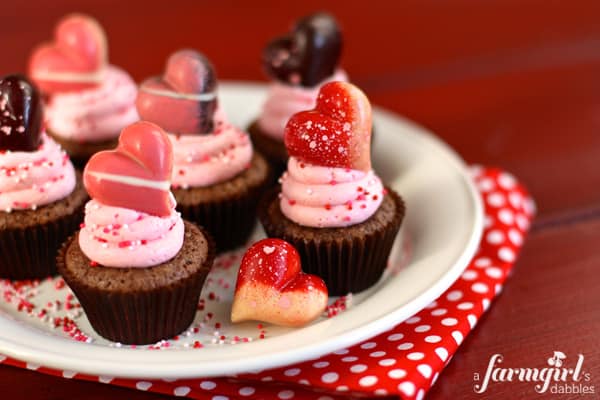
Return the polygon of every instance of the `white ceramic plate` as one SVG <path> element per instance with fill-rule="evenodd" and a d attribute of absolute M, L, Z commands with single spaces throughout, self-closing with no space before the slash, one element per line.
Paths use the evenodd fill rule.
<path fill-rule="evenodd" d="M 288 329 L 250 323 L 231 325 L 228 319 L 239 254 L 225 255 L 219 259 L 203 291 L 201 303 L 193 327 L 175 340 L 166 341 L 156 345 L 160 350 L 148 350 L 147 346 L 134 348 L 108 342 L 95 334 L 80 309 L 65 307 L 66 302 L 77 306 L 76 300 L 70 300 L 68 288 L 60 288 L 60 279 L 47 280 L 36 286 L 15 287 L 6 282 L 0 284 L 0 293 L 4 293 L 4 300 L 0 299 L 0 353 L 38 365 L 95 375 L 140 378 L 181 378 L 242 373 L 280 366 L 313 358 L 354 344 L 384 331 L 413 315 L 444 292 L 459 276 L 475 252 L 479 242 L 483 223 L 482 205 L 463 162 L 449 147 L 420 127 L 398 116 L 376 108 L 374 118 L 377 133 L 374 146 L 374 166 L 382 179 L 402 195 L 408 206 L 402 232 L 390 259 L 390 267 L 380 282 L 365 292 L 352 296 L 346 310 L 331 318 L 324 317 L 301 329 Z M 241 83 L 221 84 L 221 101 L 231 120 L 240 126 L 246 126 L 258 113 L 265 96 L 264 85 Z M 75 323 L 66 332 L 53 322 L 53 318 L 67 316 Z M 35 306 L 31 312 L 19 304 L 23 298 Z M 75 328 L 82 330 L 79 339 L 87 339 L 88 343 L 72 340 L 78 334 Z M 12 293 L 11 300 L 7 301 L 6 293 Z M 258 228 L 255 237 L 263 234 Z M 47 314 L 40 315 L 42 308 Z"/>

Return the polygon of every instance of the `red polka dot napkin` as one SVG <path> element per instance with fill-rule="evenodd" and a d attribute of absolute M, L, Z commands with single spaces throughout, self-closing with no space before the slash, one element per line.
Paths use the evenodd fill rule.
<path fill-rule="evenodd" d="M 95 381 L 143 390 L 201 399 L 221 400 L 251 398 L 298 399 L 337 399 L 361 396 L 376 396 L 397 395 L 405 399 L 421 399 L 434 383 L 457 349 L 499 292 L 514 263 L 534 213 L 534 204 L 524 188 L 509 174 L 500 170 L 472 167 L 472 175 L 485 203 L 485 226 L 479 250 L 461 277 L 441 296 L 417 314 L 390 330 L 367 341 L 314 360 L 251 374 L 217 378 L 176 380 L 157 380 L 149 381 L 91 376 L 37 366 L 0 356 L 0 363 L 31 369 L 53 375 Z"/>

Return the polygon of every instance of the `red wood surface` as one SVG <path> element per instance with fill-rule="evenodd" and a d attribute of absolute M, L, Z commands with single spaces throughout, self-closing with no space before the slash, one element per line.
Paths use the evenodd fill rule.
<path fill-rule="evenodd" d="M 535 365 L 557 348 L 570 354 L 582 352 L 594 370 L 592 375 L 600 391 L 600 358 L 597 334 L 599 330 L 600 256 L 596 249 L 600 230 L 600 28 L 600 2 L 592 0 L 571 1 L 549 0 L 463 0 L 445 1 L 418 0 L 365 2 L 361 1 L 302 2 L 258 1 L 142 1 L 90 0 L 83 3 L 65 0 L 20 2 L 5 0 L 0 8 L 0 75 L 24 69 L 32 46 L 50 37 L 55 20 L 67 12 L 82 11 L 96 15 L 108 32 L 111 61 L 129 70 L 137 80 L 161 72 L 166 55 L 180 47 L 195 47 L 205 52 L 217 66 L 220 79 L 265 80 L 258 61 L 263 44 L 271 37 L 286 30 L 294 18 L 325 7 L 339 18 L 345 30 L 344 67 L 375 103 L 400 113 L 428 127 L 450 144 L 469 162 L 502 166 L 515 174 L 530 187 L 539 207 L 539 215 L 523 255 L 499 299 L 467 339 L 430 394 L 429 399 L 480 398 L 472 390 L 472 373 L 484 370 L 490 355 L 501 351 L 517 365 Z M 159 396 L 100 385 L 50 377 L 0 366 L 0 397 L 71 398 L 87 396 L 151 399 Z M 491 398 L 528 398 L 525 387 L 505 385 L 488 390 Z"/>

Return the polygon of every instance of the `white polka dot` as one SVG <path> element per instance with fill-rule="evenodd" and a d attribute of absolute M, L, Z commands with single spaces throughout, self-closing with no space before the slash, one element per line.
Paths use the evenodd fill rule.
<path fill-rule="evenodd" d="M 359 357 L 352 356 L 348 356 L 343 358 L 342 357 L 341 361 L 346 362 L 353 362 L 359 359 L 357 358 Z"/>
<path fill-rule="evenodd" d="M 366 342 L 368 343 L 363 343 L 360 347 L 360 348 L 365 349 L 371 349 L 377 346 L 378 345 L 374 342 Z"/>
<path fill-rule="evenodd" d="M 498 182 L 501 187 L 507 190 L 509 190 L 513 189 L 516 184 L 516 179 L 511 174 L 507 173 L 501 173 L 498 177 Z"/>
<path fill-rule="evenodd" d="M 414 395 L 416 389 L 414 384 L 411 382 L 406 381 L 398 385 L 398 390 L 402 392 L 406 396 L 410 397 Z"/>
<path fill-rule="evenodd" d="M 514 214 L 511 210 L 507 209 L 503 209 L 498 212 L 498 219 L 503 223 L 506 225 L 512 225 L 514 222 Z"/>
<path fill-rule="evenodd" d="M 461 277 L 463 280 L 472 281 L 478 278 L 478 274 L 475 270 L 469 269 L 467 269 L 462 275 Z"/>
<path fill-rule="evenodd" d="M 205 390 L 211 390 L 215 388 L 217 386 L 215 382 L 209 381 L 204 381 L 200 383 L 200 388 L 204 389 Z"/>
<path fill-rule="evenodd" d="M 114 377 L 106 376 L 99 376 L 98 379 L 99 382 L 102 383 L 108 384 L 109 383 L 114 379 Z"/>
<path fill-rule="evenodd" d="M 439 347 L 435 349 L 435 352 L 442 361 L 446 361 L 446 360 L 448 356 L 448 352 L 445 348 L 441 347 Z"/>
<path fill-rule="evenodd" d="M 456 318 L 444 318 L 441 322 L 442 325 L 447 326 L 453 326 L 457 324 L 458 322 Z"/>
<path fill-rule="evenodd" d="M 192 389 L 186 386 L 178 386 L 180 387 L 176 387 L 173 392 L 175 396 L 185 396 L 190 393 L 191 390 Z"/>
<path fill-rule="evenodd" d="M 503 273 L 501 269 L 497 267 L 487 267 L 485 271 L 486 275 L 494 279 L 500 279 L 503 275 Z"/>
<path fill-rule="evenodd" d="M 311 383 L 307 380 L 305 379 L 301 379 L 297 382 L 300 384 L 304 385 L 308 385 Z"/>
<path fill-rule="evenodd" d="M 329 372 L 323 375 L 322 374 L 321 380 L 325 383 L 331 383 L 335 382 L 339 379 L 339 375 L 337 373 L 333 372 Z"/>
<path fill-rule="evenodd" d="M 494 220 L 489 215 L 485 215 L 484 218 L 484 228 L 487 229 L 488 229 L 494 225 Z"/>
<path fill-rule="evenodd" d="M 145 391 L 149 389 L 152 385 L 152 383 L 147 381 L 138 381 L 136 384 L 136 388 L 139 390 Z"/>
<path fill-rule="evenodd" d="M 404 336 L 402 333 L 396 333 L 387 337 L 387 340 L 390 341 L 396 341 L 400 340 L 405 337 Z"/>
<path fill-rule="evenodd" d="M 476 259 L 474 263 L 475 266 L 479 268 L 484 268 L 491 265 L 491 261 L 489 258 L 485 257 L 481 257 L 477 259 Z"/>
<path fill-rule="evenodd" d="M 400 379 L 404 378 L 407 374 L 405 370 L 401 369 L 393 369 L 388 372 L 388 376 L 393 379 Z"/>
<path fill-rule="evenodd" d="M 389 358 L 388 359 L 384 359 L 379 361 L 378 364 L 382 366 L 390 366 L 395 364 L 397 360 Z"/>
<path fill-rule="evenodd" d="M 266 377 L 263 377 L 262 376 L 261 381 L 266 382 L 273 381 L 273 377 L 269 376 L 264 376 Z"/>
<path fill-rule="evenodd" d="M 519 208 L 521 206 L 522 202 L 522 196 L 520 193 L 516 192 L 511 192 L 508 196 L 509 201 L 511 205 L 515 208 Z"/>
<path fill-rule="evenodd" d="M 437 343 L 441 341 L 441 337 L 437 335 L 429 335 L 431 336 L 427 336 L 424 340 L 429 343 Z"/>
<path fill-rule="evenodd" d="M 524 202 L 523 207 L 526 213 L 530 215 L 532 215 L 536 212 L 536 208 L 537 208 L 535 203 L 531 198 L 527 198 Z"/>
<path fill-rule="evenodd" d="M 424 358 L 424 353 L 418 352 L 412 352 L 407 355 L 407 359 L 415 361 L 420 360 Z"/>
<path fill-rule="evenodd" d="M 464 338 L 461 332 L 459 331 L 453 331 L 451 334 L 455 341 L 456 341 L 457 345 L 460 345 L 462 342 Z"/>
<path fill-rule="evenodd" d="M 40 368 L 40 365 L 32 363 L 27 363 L 26 366 L 27 369 L 32 370 L 36 370 Z"/>
<path fill-rule="evenodd" d="M 488 310 L 490 304 L 490 300 L 486 298 L 482 300 L 482 304 L 484 312 L 485 311 L 487 311 L 487 308 Z"/>
<path fill-rule="evenodd" d="M 343 355 L 349 353 L 349 350 L 347 349 L 339 349 L 341 350 L 334 351 L 333 354 L 339 355 Z"/>
<path fill-rule="evenodd" d="M 437 301 L 434 300 L 425 307 L 427 309 L 431 309 L 437 307 L 438 304 Z"/>
<path fill-rule="evenodd" d="M 521 246 L 523 242 L 523 237 L 521 233 L 515 229 L 510 229 L 508 233 L 508 236 L 510 240 L 513 244 L 517 246 Z"/>
<path fill-rule="evenodd" d="M 433 316 L 439 316 L 443 315 L 447 313 L 447 309 L 443 308 L 439 308 L 432 311 L 431 314 Z"/>
<path fill-rule="evenodd" d="M 529 222 L 527 218 L 523 215 L 519 214 L 515 217 L 518 227 L 523 231 L 525 231 L 527 230 L 529 226 Z"/>
<path fill-rule="evenodd" d="M 421 318 L 417 316 L 413 316 L 405 321 L 406 324 L 413 324 L 418 323 L 421 319 Z"/>
<path fill-rule="evenodd" d="M 370 353 L 370 357 L 376 358 L 385 356 L 386 354 L 386 352 L 382 351 L 378 351 Z"/>
<path fill-rule="evenodd" d="M 415 332 L 420 333 L 426 332 L 430 330 L 431 328 L 431 326 L 429 325 L 419 325 L 421 326 L 417 326 L 414 330 Z"/>
<path fill-rule="evenodd" d="M 384 396 L 388 395 L 388 391 L 384 389 L 376 389 L 374 392 L 375 395 L 378 396 Z"/>
<path fill-rule="evenodd" d="M 225 396 L 217 395 L 211 398 L 211 400 L 229 400 L 229 397 Z"/>
<path fill-rule="evenodd" d="M 424 389 L 420 389 L 417 394 L 416 399 L 417 400 L 423 400 L 423 399 L 425 395 L 425 391 Z"/>
<path fill-rule="evenodd" d="M 330 365 L 330 363 L 326 361 L 321 361 L 314 363 L 312 366 L 315 368 L 324 368 Z"/>
<path fill-rule="evenodd" d="M 433 371 L 431 367 L 429 365 L 425 364 L 419 364 L 421 365 L 417 366 L 417 370 L 420 372 L 423 377 L 427 379 L 430 378 Z"/>
<path fill-rule="evenodd" d="M 489 195 L 488 194 L 487 200 L 488 204 L 493 207 L 503 207 L 506 201 L 504 195 L 500 193 L 496 192 L 493 193 Z"/>
<path fill-rule="evenodd" d="M 503 286 L 499 283 L 495 285 L 495 293 L 496 295 L 501 293 Z"/>
<path fill-rule="evenodd" d="M 489 244 L 493 245 L 497 245 L 503 243 L 505 239 L 504 235 L 501 231 L 497 230 L 492 230 L 486 235 L 486 239 Z"/>
<path fill-rule="evenodd" d="M 502 260 L 509 263 L 514 262 L 515 258 L 516 258 L 515 254 L 512 249 L 511 249 L 507 247 L 502 247 L 498 252 L 498 257 Z"/>
<path fill-rule="evenodd" d="M 64 378 L 71 379 L 78 373 L 74 371 L 68 371 L 66 370 L 62 372 L 62 375 Z"/>
<path fill-rule="evenodd" d="M 487 293 L 489 289 L 487 285 L 483 283 L 479 282 L 472 284 L 471 288 L 474 292 L 484 294 L 482 293 Z"/>
<path fill-rule="evenodd" d="M 449 292 L 446 297 L 449 301 L 456 301 L 463 297 L 463 293 L 459 290 L 456 290 Z"/>
<path fill-rule="evenodd" d="M 398 346 L 397 347 L 398 350 L 408 350 L 414 347 L 414 344 L 409 342 L 404 342 L 406 343 L 403 343 Z"/>
<path fill-rule="evenodd" d="M 467 317 L 469 323 L 471 328 L 474 328 L 477 322 L 477 317 L 475 315 L 471 314 L 470 313 Z"/>
<path fill-rule="evenodd" d="M 461 310 L 468 310 L 473 308 L 474 307 L 473 303 L 469 302 L 464 302 L 457 305 L 457 308 Z"/>
<path fill-rule="evenodd" d="M 293 369 L 289 369 L 285 371 L 284 370 L 284 375 L 290 377 L 299 375 L 301 371 L 299 368 L 291 368 Z"/>
<path fill-rule="evenodd" d="M 291 390 L 285 390 L 278 393 L 278 398 L 284 400 L 290 399 L 294 397 L 295 393 Z"/>
<path fill-rule="evenodd" d="M 367 366 L 363 364 L 355 364 L 357 365 L 353 365 L 350 369 L 351 372 L 356 373 L 361 373 L 367 370 Z"/>
<path fill-rule="evenodd" d="M 360 386 L 364 387 L 368 387 L 374 385 L 378 381 L 377 377 L 370 375 L 372 376 L 366 376 L 360 379 L 358 383 L 359 383 Z"/>
<path fill-rule="evenodd" d="M 242 396 L 250 396 L 254 394 L 255 392 L 255 388 L 251 387 L 242 387 L 241 389 L 240 387 L 239 394 Z"/>
<path fill-rule="evenodd" d="M 349 390 L 348 386 L 344 385 L 339 385 L 341 386 L 336 387 L 336 391 L 344 392 Z"/>
<path fill-rule="evenodd" d="M 485 178 L 481 180 L 477 183 L 477 185 L 478 189 L 482 192 L 488 192 L 494 189 L 495 188 L 495 184 L 493 180 L 489 178 Z"/>

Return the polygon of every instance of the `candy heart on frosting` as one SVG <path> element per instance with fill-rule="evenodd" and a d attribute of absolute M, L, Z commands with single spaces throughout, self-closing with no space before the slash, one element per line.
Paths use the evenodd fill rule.
<path fill-rule="evenodd" d="M 0 81 L 0 150 L 21 151 L 36 151 L 41 143 L 42 119 L 42 107 L 38 90 L 35 87 L 27 78 L 21 75 L 11 75 L 3 77 Z"/>
<path fill-rule="evenodd" d="M 257 320 L 285 326 L 301 326 L 315 319 L 323 312 L 327 305 L 328 295 L 327 289 L 322 279 L 314 275 L 305 274 L 301 270 L 299 253 L 292 245 L 280 239 L 268 238 L 260 241 L 251 246 L 243 257 L 238 274 L 231 315 L 232 322 L 238 322 L 248 320 Z"/>
<path fill-rule="evenodd" d="M 75 91 L 96 86 L 101 82 L 107 62 L 107 44 L 105 34 L 102 28 L 93 18 L 78 14 L 72 14 L 61 20 L 57 26 L 55 32 L 54 42 L 43 44 L 37 47 L 32 54 L 29 64 L 29 74 L 43 92 L 50 93 L 66 91 Z"/>
<path fill-rule="evenodd" d="M 91 197 L 101 203 L 108 205 L 133 209 L 157 216 L 170 216 L 174 206 L 174 201 L 170 192 L 170 181 L 173 163 L 172 148 L 169 138 L 161 128 L 150 122 L 140 121 L 125 128 L 121 133 L 118 146 L 115 150 L 103 151 L 95 154 L 86 165 L 84 172 L 84 184 Z"/>
<path fill-rule="evenodd" d="M 315 165 L 346 168 L 368 171 L 371 169 L 370 151 L 372 119 L 370 103 L 364 93 L 354 85 L 344 82 L 332 82 L 322 86 L 318 95 L 315 109 L 294 114 L 287 123 L 284 133 L 284 140 L 289 155 Z"/>
<path fill-rule="evenodd" d="M 202 54 L 193 50 L 180 50 L 169 57 L 163 77 L 150 78 L 141 84 L 136 104 L 139 113 L 142 119 L 154 122 L 170 133 L 187 134 L 211 133 L 213 129 L 213 116 L 217 107 L 216 84 L 216 76 L 211 62 Z"/>
<path fill-rule="evenodd" d="M 342 41 L 341 33 L 336 21 L 332 16 L 326 13 L 318 13 L 306 17 L 298 21 L 291 32 L 286 36 L 275 39 L 268 44 L 263 53 L 263 63 L 267 73 L 274 78 L 292 84 L 300 84 L 307 87 L 315 86 L 334 73 L 341 55 Z"/>

